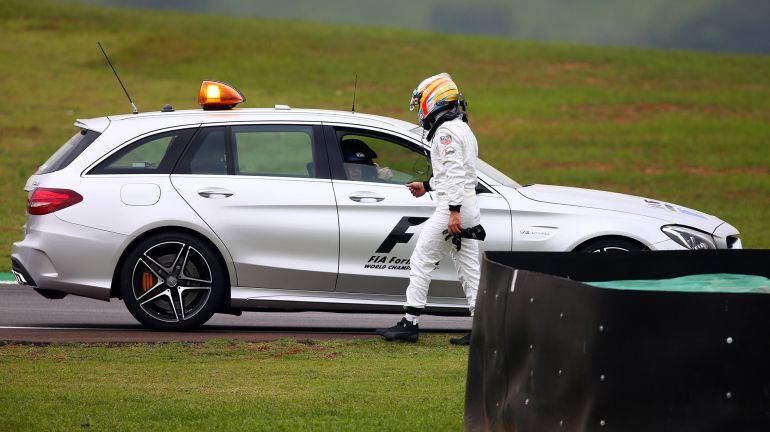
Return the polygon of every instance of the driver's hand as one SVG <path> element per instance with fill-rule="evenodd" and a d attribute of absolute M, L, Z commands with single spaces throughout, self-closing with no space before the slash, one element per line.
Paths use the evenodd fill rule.
<path fill-rule="evenodd" d="M 377 170 L 377 177 L 381 180 L 390 180 L 394 177 L 394 173 L 392 171 L 389 167 L 384 167 L 382 168 L 378 167 Z"/>
<path fill-rule="evenodd" d="M 456 234 L 460 234 L 462 230 L 461 223 L 461 216 L 460 212 L 450 211 L 450 215 L 447 228 L 449 233 Z"/>
<path fill-rule="evenodd" d="M 406 185 L 412 194 L 412 195 L 416 197 L 420 197 L 424 195 L 426 191 L 422 182 L 413 182 Z"/>

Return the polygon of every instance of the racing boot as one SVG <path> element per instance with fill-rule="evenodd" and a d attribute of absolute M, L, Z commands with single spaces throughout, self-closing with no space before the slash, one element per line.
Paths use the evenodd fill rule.
<path fill-rule="evenodd" d="M 450 344 L 464 346 L 469 346 L 470 344 L 471 333 L 469 333 L 461 337 L 454 338 L 450 338 Z"/>
<path fill-rule="evenodd" d="M 419 324 L 414 324 L 405 318 L 403 318 L 394 326 L 389 328 L 377 329 L 376 333 L 388 341 L 404 341 L 413 343 L 418 341 L 419 333 Z"/>

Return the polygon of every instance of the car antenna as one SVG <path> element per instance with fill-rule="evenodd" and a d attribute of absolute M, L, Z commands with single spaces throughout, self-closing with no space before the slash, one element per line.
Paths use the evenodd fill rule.
<path fill-rule="evenodd" d="M 114 74 L 127 97 L 130 103 L 132 110 L 132 114 L 138 114 L 138 110 L 118 75 L 115 69 L 106 53 L 104 49 L 98 40 L 97 43 L 105 57 Z"/>
<path fill-rule="evenodd" d="M 354 90 L 353 97 L 352 110 L 351 108 L 352 113 L 355 113 L 355 105 L 357 86 L 357 73 L 355 76 Z"/>

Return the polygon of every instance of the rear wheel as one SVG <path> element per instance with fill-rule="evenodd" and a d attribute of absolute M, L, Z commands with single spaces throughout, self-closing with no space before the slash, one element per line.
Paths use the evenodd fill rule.
<path fill-rule="evenodd" d="M 626 252 L 635 251 L 643 251 L 648 249 L 639 243 L 623 238 L 606 238 L 592 241 L 578 247 L 574 252 L 603 253 Z"/>
<path fill-rule="evenodd" d="M 192 235 L 181 233 L 167 233 L 149 237 L 137 244 L 124 262 L 121 272 L 121 287 L 123 299 L 128 309 L 135 318 L 145 326 L 160 330 L 179 331 L 191 329 L 204 324 L 214 313 L 224 296 L 225 284 L 224 270 L 210 247 Z"/>

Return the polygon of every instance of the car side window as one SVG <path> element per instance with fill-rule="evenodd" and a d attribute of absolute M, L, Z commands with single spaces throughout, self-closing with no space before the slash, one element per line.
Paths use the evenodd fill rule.
<path fill-rule="evenodd" d="M 226 127 L 204 127 L 199 130 L 188 149 L 180 160 L 178 165 L 174 172 L 178 174 L 225 175 L 229 174 L 229 153 L 227 149 Z"/>
<path fill-rule="evenodd" d="M 89 174 L 167 174 L 171 172 L 179 156 L 193 134 L 195 129 L 186 129 L 161 133 L 143 138 L 117 151 L 91 170 Z"/>
<path fill-rule="evenodd" d="M 414 181 L 423 181 L 428 179 L 429 173 L 429 164 L 426 155 L 405 145 L 395 138 L 392 139 L 383 135 L 352 132 L 338 132 L 338 140 L 346 175 L 348 180 L 395 184 L 402 185 Z"/>
<path fill-rule="evenodd" d="M 92 143 L 101 135 L 99 132 L 83 129 L 77 133 L 61 147 L 42 165 L 39 168 L 35 174 L 39 175 L 54 172 L 65 168 L 73 161 Z"/>
<path fill-rule="evenodd" d="M 250 126 L 233 126 L 231 133 L 234 158 L 234 170 L 236 175 L 269 176 L 308 178 L 315 177 L 313 159 L 313 126 L 285 125 L 252 125 Z"/>

